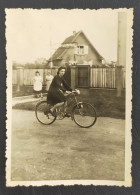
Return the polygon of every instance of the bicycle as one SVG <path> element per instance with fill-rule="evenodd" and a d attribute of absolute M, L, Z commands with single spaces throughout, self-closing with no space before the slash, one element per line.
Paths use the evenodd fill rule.
<path fill-rule="evenodd" d="M 76 96 L 78 95 L 77 91 L 73 91 L 67 96 L 72 97 L 72 101 L 69 102 L 70 106 L 71 104 L 72 106 L 71 113 L 71 119 L 79 126 L 84 128 L 88 128 L 94 125 L 97 119 L 96 111 L 94 107 L 89 103 L 85 102 L 79 102 Z M 36 106 L 35 113 L 37 120 L 41 123 L 45 125 L 49 125 L 53 123 L 57 119 L 61 119 L 61 120 L 65 118 L 65 114 L 63 109 L 62 111 L 62 108 L 58 109 L 55 110 L 55 115 L 50 112 L 51 105 L 47 104 L 47 99 L 46 101 L 42 101 L 37 104 Z M 72 103 L 74 99 L 74 105 L 72 105 Z M 67 108 L 68 110 L 68 106 L 67 104 Z"/>

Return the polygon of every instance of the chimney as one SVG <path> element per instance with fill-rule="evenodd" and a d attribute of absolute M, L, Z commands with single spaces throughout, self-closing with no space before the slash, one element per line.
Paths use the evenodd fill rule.
<path fill-rule="evenodd" d="M 76 31 L 73 31 L 73 35 L 75 36 L 76 35 Z"/>

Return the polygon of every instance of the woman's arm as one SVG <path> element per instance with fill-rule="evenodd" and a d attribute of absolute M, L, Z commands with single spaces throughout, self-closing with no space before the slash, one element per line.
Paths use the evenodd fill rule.
<path fill-rule="evenodd" d="M 71 91 L 72 91 L 71 87 L 68 85 L 64 78 L 63 79 L 63 84 L 66 90 Z"/>

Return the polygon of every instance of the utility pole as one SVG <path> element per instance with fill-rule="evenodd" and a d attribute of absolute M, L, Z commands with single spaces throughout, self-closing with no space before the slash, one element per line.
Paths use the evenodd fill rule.
<path fill-rule="evenodd" d="M 117 93 L 117 97 L 120 97 L 122 95 L 123 83 L 123 66 L 125 69 L 126 63 L 126 32 L 127 28 L 126 21 L 127 13 L 125 12 L 119 12 L 118 15 L 118 38 L 117 55 L 117 59 L 116 76 L 116 83 Z"/>
<path fill-rule="evenodd" d="M 50 68 L 54 67 L 53 66 L 52 57 L 52 43 L 50 38 L 50 59 L 51 57 L 50 61 L 51 59 L 50 64 Z"/>
<path fill-rule="evenodd" d="M 52 33 L 51 35 L 52 31 L 51 24 L 50 22 L 50 66 L 51 70 L 53 66 L 52 57 Z"/>

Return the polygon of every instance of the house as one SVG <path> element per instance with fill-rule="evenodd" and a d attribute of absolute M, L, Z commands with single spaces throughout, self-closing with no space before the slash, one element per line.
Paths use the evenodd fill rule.
<path fill-rule="evenodd" d="M 90 65 L 101 66 L 103 58 L 99 53 L 88 39 L 84 33 L 83 31 L 75 32 L 74 30 L 73 35 L 72 35 L 65 39 L 63 43 L 61 45 L 54 53 L 48 61 L 48 66 L 56 66 L 71 65 Z"/>
<path fill-rule="evenodd" d="M 50 67 L 55 67 L 66 66 L 67 70 L 65 76 L 66 79 L 69 84 L 74 87 L 90 87 L 93 82 L 93 78 L 94 80 L 96 78 L 92 76 L 92 68 L 95 67 L 100 68 L 104 66 L 103 61 L 105 60 L 104 59 L 95 48 L 84 33 L 83 31 L 76 32 L 74 31 L 72 35 L 66 38 L 59 48 L 53 54 L 48 61 L 47 66 Z M 101 76 L 98 76 L 98 81 L 100 77 Z M 100 71 L 101 70 L 97 71 L 100 72 Z"/>

